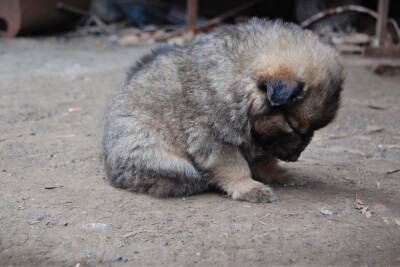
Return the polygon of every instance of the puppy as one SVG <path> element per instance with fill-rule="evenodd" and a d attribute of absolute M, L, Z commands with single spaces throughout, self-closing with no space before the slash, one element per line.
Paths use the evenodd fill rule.
<path fill-rule="evenodd" d="M 205 191 L 211 185 L 221 189 L 234 199 L 255 202 L 272 202 L 275 197 L 270 187 L 252 178 L 252 165 L 261 164 L 256 152 L 260 142 L 254 135 L 254 122 L 256 118 L 270 114 L 279 108 L 292 130 L 301 140 L 300 146 L 305 144 L 312 133 L 332 120 L 337 110 L 342 82 L 342 68 L 333 49 L 321 43 L 315 35 L 293 24 L 254 19 L 247 23 L 236 26 L 222 28 L 212 33 L 201 36 L 191 44 L 183 47 L 163 47 L 147 56 L 130 70 L 125 84 L 114 96 L 106 112 L 103 144 L 106 172 L 112 184 L 117 187 L 161 197 L 191 195 Z M 284 142 L 280 142 L 268 160 L 275 158 L 291 159 Z"/>

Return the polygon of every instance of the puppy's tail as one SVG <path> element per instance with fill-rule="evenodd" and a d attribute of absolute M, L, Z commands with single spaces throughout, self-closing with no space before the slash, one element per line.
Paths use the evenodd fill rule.
<path fill-rule="evenodd" d="M 129 188 L 127 189 L 131 191 L 143 193 L 147 193 L 153 196 L 162 198 L 167 197 L 183 197 L 198 194 L 204 192 L 208 189 L 208 184 L 203 180 L 187 180 L 181 181 L 183 180 L 178 181 L 175 179 L 161 178 L 157 178 L 153 183 L 149 184 L 141 184 L 143 185 Z"/>

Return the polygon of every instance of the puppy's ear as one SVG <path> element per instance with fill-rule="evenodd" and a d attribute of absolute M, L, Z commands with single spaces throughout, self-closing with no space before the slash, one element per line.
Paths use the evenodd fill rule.
<path fill-rule="evenodd" d="M 287 104 L 292 102 L 296 100 L 299 95 L 303 92 L 304 83 L 298 82 L 294 82 L 286 83 L 281 80 L 273 80 L 275 81 L 265 82 L 264 88 L 266 88 L 268 99 L 272 107 L 273 106 L 279 106 Z"/>

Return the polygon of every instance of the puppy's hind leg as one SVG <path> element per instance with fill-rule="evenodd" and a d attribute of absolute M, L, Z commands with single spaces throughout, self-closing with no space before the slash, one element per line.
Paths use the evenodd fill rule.
<path fill-rule="evenodd" d="M 205 191 L 208 187 L 208 183 L 188 160 L 159 146 L 154 146 L 138 147 L 131 149 L 125 145 L 120 146 L 116 145 L 106 157 L 106 170 L 111 182 L 115 187 L 124 188 L 134 192 L 147 193 L 157 197 L 174 197 L 187 196 Z"/>
<path fill-rule="evenodd" d="M 152 183 L 144 187 L 146 191 L 142 191 L 156 197 L 183 197 L 192 195 L 200 193 L 206 191 L 208 188 L 208 183 L 204 180 L 201 179 L 180 181 L 176 179 L 172 179 L 164 177 L 165 178 L 160 178 L 154 179 Z"/>

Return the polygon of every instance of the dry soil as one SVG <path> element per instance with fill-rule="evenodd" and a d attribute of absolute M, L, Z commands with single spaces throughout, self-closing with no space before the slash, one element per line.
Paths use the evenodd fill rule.
<path fill-rule="evenodd" d="M 333 124 L 320 131 L 297 163 L 286 164 L 288 169 L 296 176 L 285 186 L 277 186 L 275 190 L 280 200 L 272 204 L 253 204 L 231 200 L 219 194 L 211 193 L 193 197 L 173 199 L 157 199 L 112 188 L 105 179 L 101 156 L 102 114 L 107 100 L 112 92 L 121 84 L 126 68 L 135 62 L 149 47 L 124 47 L 109 44 L 103 39 L 90 38 L 60 39 L 59 38 L 0 40 L 0 266 L 128 266 L 269 266 L 273 265 L 354 266 L 400 266 L 400 172 L 393 171 L 400 168 L 400 77 L 379 77 L 367 69 L 346 64 L 347 76 L 340 115 Z M 363 214 L 355 207 L 358 198 L 368 207 Z"/>

